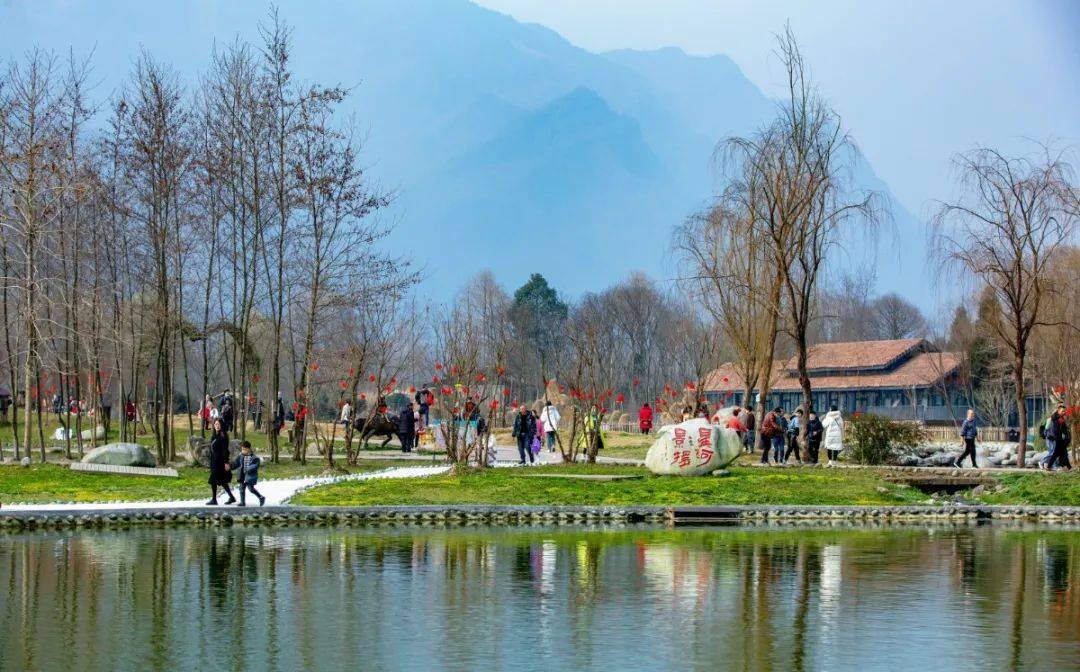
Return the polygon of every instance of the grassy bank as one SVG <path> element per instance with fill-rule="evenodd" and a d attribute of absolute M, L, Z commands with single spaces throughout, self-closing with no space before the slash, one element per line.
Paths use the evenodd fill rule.
<path fill-rule="evenodd" d="M 746 504 L 795 505 L 901 505 L 924 503 L 929 496 L 913 488 L 885 481 L 885 470 L 800 468 L 769 469 L 746 467 L 733 468 L 729 477 L 654 477 L 641 467 L 598 465 L 576 465 L 497 470 L 423 478 L 339 483 L 315 488 L 300 494 L 293 503 L 309 505 L 425 505 L 454 504 L 557 505 L 691 505 Z M 995 476 L 1004 489 L 977 500 L 997 504 L 1080 505 L 1080 479 L 1068 474 L 1032 474 Z M 640 478 L 605 482 L 541 477 L 542 474 L 629 474 Z"/>
<path fill-rule="evenodd" d="M 183 500 L 206 497 L 208 493 L 206 468 L 178 467 L 179 478 L 169 478 L 92 473 L 72 471 L 65 466 L 50 464 L 35 464 L 28 468 L 14 465 L 0 465 L 0 503 L 33 502 L 85 502 Z M 306 466 L 288 460 L 275 465 L 266 461 L 260 469 L 260 480 L 320 475 L 326 468 L 325 461 L 311 459 Z M 410 465 L 415 461 L 362 461 L 359 466 L 347 468 L 353 473 Z"/>

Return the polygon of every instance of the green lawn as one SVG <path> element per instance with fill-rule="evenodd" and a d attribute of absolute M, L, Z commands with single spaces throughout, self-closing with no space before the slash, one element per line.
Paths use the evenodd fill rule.
<path fill-rule="evenodd" d="M 296 498 L 296 504 L 321 505 L 489 504 L 559 505 L 659 505 L 682 504 L 908 504 L 923 500 L 927 497 L 909 488 L 885 483 L 877 473 L 855 470 L 734 468 L 730 477 L 654 477 L 642 467 L 603 465 L 560 466 L 520 469 L 497 469 L 461 475 L 445 475 L 423 478 L 332 484 L 307 491 Z M 575 473 L 632 474 L 642 478 L 606 482 L 535 477 L 540 474 Z"/>
<path fill-rule="evenodd" d="M 311 489 L 300 494 L 293 503 L 309 505 L 421 505 L 460 504 L 549 505 L 688 505 L 733 504 L 814 505 L 899 505 L 924 503 L 929 497 L 916 489 L 884 481 L 885 471 L 852 469 L 734 467 L 729 477 L 668 477 L 651 475 L 642 467 L 602 465 L 576 465 L 512 469 L 499 469 L 456 475 L 449 474 L 427 478 L 344 482 Z M 982 498 L 986 503 L 1080 505 L 1080 479 L 1071 474 L 1032 474 L 996 476 L 1008 489 Z M 606 482 L 534 477 L 554 473 L 634 474 L 642 478 Z"/>
<path fill-rule="evenodd" d="M 35 463 L 29 468 L 13 465 L 0 465 L 0 503 L 41 502 L 96 502 L 119 501 L 183 500 L 208 496 L 207 470 L 202 468 L 178 467 L 179 479 L 172 478 L 91 473 L 72 471 L 65 466 Z M 311 460 L 305 465 L 286 460 L 278 464 L 264 462 L 260 470 L 260 480 L 319 475 L 327 468 L 324 460 Z M 364 460 L 357 466 L 347 468 L 353 473 L 414 464 L 431 464 L 425 461 L 386 461 Z"/>

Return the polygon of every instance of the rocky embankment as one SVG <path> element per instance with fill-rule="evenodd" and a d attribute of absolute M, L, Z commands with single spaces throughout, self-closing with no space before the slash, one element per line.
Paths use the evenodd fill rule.
<path fill-rule="evenodd" d="M 901 466 L 942 467 L 950 466 L 962 454 L 962 449 L 957 443 L 933 443 L 919 446 L 914 449 L 901 453 L 896 462 Z M 1012 442 L 985 442 L 977 444 L 978 466 L 986 468 L 1018 466 L 1017 444 Z M 1029 444 L 1025 458 L 1025 467 L 1035 467 L 1046 455 L 1045 451 L 1037 452 Z M 965 466 L 969 466 L 969 461 L 965 461 Z"/>

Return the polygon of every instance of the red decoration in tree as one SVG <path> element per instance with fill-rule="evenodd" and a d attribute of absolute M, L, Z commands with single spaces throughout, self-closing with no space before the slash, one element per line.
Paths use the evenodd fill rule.
<path fill-rule="evenodd" d="M 463 386 L 462 388 L 462 392 L 466 395 L 470 394 L 469 393 L 469 387 L 467 386 Z"/>
<path fill-rule="evenodd" d="M 493 411 L 497 409 L 499 405 L 499 401 L 497 399 L 493 399 L 490 403 L 490 407 Z"/>
<path fill-rule="evenodd" d="M 292 404 L 292 410 L 295 411 L 299 408 L 299 403 L 294 401 Z"/>
<path fill-rule="evenodd" d="M 395 377 L 392 377 L 389 382 L 390 385 L 395 385 L 397 381 Z"/>
<path fill-rule="evenodd" d="M 511 392 L 509 388 L 504 388 L 502 394 L 505 396 L 510 396 Z"/>
<path fill-rule="evenodd" d="M 729 382 L 729 378 L 725 376 L 725 377 L 722 378 L 722 382 L 724 383 L 728 383 Z"/>
<path fill-rule="evenodd" d="M 451 388 L 444 386 L 442 389 L 442 394 L 446 395 L 450 395 L 452 391 Z"/>
<path fill-rule="evenodd" d="M 261 379 L 259 374 L 254 374 L 252 377 L 252 382 L 256 384 L 260 383 L 260 379 Z"/>
<path fill-rule="evenodd" d="M 416 390 L 415 386 L 410 386 L 409 389 L 409 393 L 411 394 L 415 394 Z"/>
<path fill-rule="evenodd" d="M 621 405 L 624 401 L 624 397 L 623 393 L 619 393 L 616 397 L 616 402 Z"/>
<path fill-rule="evenodd" d="M 362 400 L 366 400 L 366 393 L 361 393 L 358 397 Z"/>
<path fill-rule="evenodd" d="M 686 385 L 686 389 L 692 391 L 696 389 L 696 385 L 695 383 L 691 381 L 687 381 Z"/>
<path fill-rule="evenodd" d="M 310 367 L 313 372 L 317 372 L 319 369 L 319 364 L 316 362 L 312 362 L 312 363 Z"/>
<path fill-rule="evenodd" d="M 432 384 L 438 384 L 440 381 L 439 377 L 435 375 L 433 375 L 432 378 Z"/>
<path fill-rule="evenodd" d="M 481 373 L 478 373 L 476 377 L 476 381 L 477 383 L 481 383 L 485 382 L 486 378 L 485 374 Z"/>
<path fill-rule="evenodd" d="M 1066 386 L 1062 385 L 1054 386 L 1052 389 L 1053 392 L 1058 395 L 1064 395 L 1067 390 Z"/>
<path fill-rule="evenodd" d="M 356 370 L 355 368 L 350 368 L 348 372 L 348 375 L 351 377 L 355 376 Z"/>
<path fill-rule="evenodd" d="M 443 364 L 441 363 L 436 363 L 435 366 L 436 370 L 442 370 L 443 368 Z"/>
<path fill-rule="evenodd" d="M 632 385 L 633 387 L 637 387 L 640 383 L 640 381 L 639 379 L 635 377 L 632 381 Z"/>
<path fill-rule="evenodd" d="M 511 403 L 511 407 L 516 410 L 519 406 L 519 402 L 515 400 Z"/>
<path fill-rule="evenodd" d="M 375 374 L 370 374 L 368 378 L 370 382 L 374 382 L 376 381 L 376 377 Z"/>
<path fill-rule="evenodd" d="M 559 384 L 558 389 L 560 393 L 564 393 L 565 391 L 565 385 L 561 384 Z"/>
<path fill-rule="evenodd" d="M 504 372 L 506 371 L 505 367 L 504 367 L 500 365 L 496 367 L 496 371 L 497 375 L 501 376 L 506 373 Z"/>
<path fill-rule="evenodd" d="M 457 375 L 459 371 L 458 367 L 456 365 L 452 365 L 450 370 L 452 375 Z"/>
<path fill-rule="evenodd" d="M 339 384 L 341 390 L 343 391 L 347 390 L 348 386 L 348 384 L 346 380 L 342 380 Z"/>

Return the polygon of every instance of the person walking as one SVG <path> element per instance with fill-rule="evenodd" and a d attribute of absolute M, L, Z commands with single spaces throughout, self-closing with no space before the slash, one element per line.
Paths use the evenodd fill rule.
<path fill-rule="evenodd" d="M 415 430 L 415 416 L 412 402 L 410 401 L 398 416 L 398 436 L 403 453 L 411 452 L 414 444 Z"/>
<path fill-rule="evenodd" d="M 638 413 L 639 429 L 641 434 L 650 434 L 653 424 L 653 410 L 648 402 L 645 402 L 642 406 Z"/>
<path fill-rule="evenodd" d="M 225 431 L 228 432 L 232 431 L 234 415 L 231 398 L 226 391 L 221 402 L 220 417 L 222 423 Z"/>
<path fill-rule="evenodd" d="M 736 407 L 733 412 L 732 416 L 727 421 L 725 425 L 725 429 L 733 429 L 739 434 L 740 438 L 744 435 L 746 428 L 740 417 L 740 408 Z M 719 410 L 716 416 L 714 416 L 714 424 L 718 424 L 719 418 L 718 416 Z"/>
<path fill-rule="evenodd" d="M 221 419 L 217 419 L 213 424 L 213 434 L 210 445 L 210 474 L 208 482 L 211 487 L 212 498 L 207 502 L 208 507 L 218 505 L 217 495 L 219 486 L 223 488 L 230 500 L 225 504 L 233 504 L 236 500 L 229 486 L 232 476 L 229 470 L 229 438 Z"/>
<path fill-rule="evenodd" d="M 1047 470 L 1053 470 L 1056 464 L 1067 470 L 1072 470 L 1068 455 L 1068 449 L 1071 443 L 1071 433 L 1065 412 L 1065 405 L 1061 402 L 1046 424 L 1044 434 L 1048 447 L 1048 455 L 1040 462 L 1040 468 Z"/>
<path fill-rule="evenodd" d="M 242 507 L 246 506 L 245 495 L 248 489 L 259 499 L 260 506 L 265 505 L 265 497 L 258 492 L 255 487 L 258 481 L 258 471 L 262 459 L 253 454 L 250 442 L 245 440 L 241 444 L 241 454 L 234 459 L 230 466 L 232 471 L 237 472 L 237 481 L 240 491 L 238 506 Z"/>
<path fill-rule="evenodd" d="M 534 457 L 531 450 L 532 440 L 536 432 L 536 428 L 535 419 L 524 405 L 520 405 L 518 411 L 518 413 L 515 417 L 512 429 L 512 435 L 516 440 L 517 446 L 519 453 L 519 465 L 526 465 L 526 456 L 530 463 L 534 462 Z"/>
<path fill-rule="evenodd" d="M 422 420 L 425 425 L 429 424 L 429 418 L 430 408 L 433 404 L 434 398 L 433 394 L 426 384 L 421 389 L 416 392 L 414 399 L 417 405 L 418 413 L 422 416 Z"/>
<path fill-rule="evenodd" d="M 810 410 L 808 414 L 806 433 L 807 449 L 807 456 L 810 463 L 815 465 L 819 463 L 819 452 L 824 430 L 821 422 L 814 411 Z"/>
<path fill-rule="evenodd" d="M 211 428 L 211 410 L 213 407 L 213 403 L 209 394 L 206 394 L 200 411 L 200 416 L 202 423 L 202 431 L 205 432 Z"/>
<path fill-rule="evenodd" d="M 339 423 L 347 427 L 350 425 L 352 417 L 352 406 L 347 398 L 343 403 L 339 419 Z"/>
<path fill-rule="evenodd" d="M 799 443 L 800 428 L 802 420 L 803 411 L 800 407 L 795 413 L 788 424 L 786 433 L 787 443 L 787 448 L 784 454 L 783 462 L 786 464 L 789 456 L 794 455 L 798 465 L 803 465 Z"/>
<path fill-rule="evenodd" d="M 540 419 L 542 423 L 547 445 L 549 452 L 555 452 L 555 448 L 557 436 L 556 435 L 561 420 L 561 416 L 558 410 L 551 401 L 547 401 L 541 413 Z"/>
<path fill-rule="evenodd" d="M 839 459 L 839 454 L 843 449 L 844 422 L 838 407 L 834 404 L 827 413 L 822 423 L 824 431 L 824 442 L 828 458 L 827 466 L 835 466 L 835 461 Z"/>
<path fill-rule="evenodd" d="M 964 446 L 964 450 L 958 459 L 954 461 L 953 466 L 956 468 L 961 468 L 964 459 L 970 455 L 971 463 L 973 468 L 977 468 L 975 439 L 977 438 L 977 425 L 974 409 L 968 409 L 965 419 L 961 426 L 960 433 Z"/>
<path fill-rule="evenodd" d="M 760 433 L 760 445 L 762 452 L 761 464 L 768 464 L 770 449 L 775 453 L 774 461 L 779 462 L 783 454 L 783 445 L 784 431 L 781 423 L 783 419 L 781 407 L 777 407 L 764 416 Z"/>
<path fill-rule="evenodd" d="M 754 448 L 756 436 L 756 417 L 752 409 L 748 406 L 745 406 L 743 414 L 743 423 L 746 428 L 746 432 L 743 439 L 745 453 L 752 453 Z"/>

